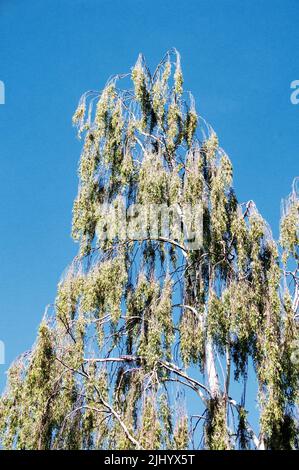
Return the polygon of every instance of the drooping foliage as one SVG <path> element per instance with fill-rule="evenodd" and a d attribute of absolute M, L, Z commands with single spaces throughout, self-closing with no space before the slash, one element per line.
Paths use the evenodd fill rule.
<path fill-rule="evenodd" d="M 84 145 L 79 166 L 79 191 L 74 203 L 72 233 L 79 246 L 79 252 L 59 284 L 55 302 L 42 321 L 35 345 L 10 367 L 6 391 L 0 401 L 0 440 L 2 448 L 33 449 L 182 449 L 195 448 L 218 449 L 290 449 L 298 447 L 298 423 L 296 413 L 298 402 L 299 228 L 299 197 L 295 185 L 283 208 L 280 242 L 275 242 L 269 228 L 252 201 L 242 204 L 238 202 L 232 186 L 232 163 L 220 146 L 216 134 L 197 113 L 192 95 L 183 91 L 183 78 L 179 54 L 174 50 L 167 53 L 152 75 L 140 55 L 130 74 L 113 77 L 101 92 L 87 92 L 83 96 L 72 120 Z M 260 416 L 258 431 L 250 425 L 251 418 L 246 401 L 247 381 L 256 382 Z M 163 230 L 163 210 L 169 209 L 168 231 Z M 199 243 L 192 245 L 190 231 Z M 186 221 L 191 213 L 192 231 Z"/>

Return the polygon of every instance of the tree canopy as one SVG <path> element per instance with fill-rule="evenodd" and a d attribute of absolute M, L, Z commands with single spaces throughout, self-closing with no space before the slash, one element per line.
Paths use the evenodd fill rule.
<path fill-rule="evenodd" d="M 192 94 L 183 90 L 183 76 L 178 51 L 172 50 L 167 53 L 154 72 L 150 72 L 141 54 L 130 73 L 111 78 L 101 92 L 89 91 L 82 96 L 73 118 L 83 145 L 79 168 L 79 188 L 73 209 L 72 236 L 79 245 L 79 252 L 59 282 L 55 303 L 47 308 L 32 349 L 19 357 L 10 367 L 7 386 L 0 403 L 0 442 L 2 448 L 33 449 L 291 449 L 298 447 L 298 396 L 299 234 L 299 199 L 295 180 L 292 192 L 283 204 L 279 241 L 275 241 L 267 224 L 252 201 L 239 203 L 233 188 L 231 160 L 220 146 L 215 131 L 197 114 Z M 259 430 L 253 426 L 246 400 L 248 382 L 257 384 L 257 398 L 259 405 Z"/>

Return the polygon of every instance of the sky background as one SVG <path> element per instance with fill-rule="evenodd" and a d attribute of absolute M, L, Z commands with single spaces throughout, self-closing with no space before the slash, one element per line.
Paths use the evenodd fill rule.
<path fill-rule="evenodd" d="M 280 212 L 280 200 L 290 192 L 292 179 L 298 174 L 299 136 L 299 106 L 292 105 L 290 99 L 290 83 L 299 78 L 299 30 L 298 26 L 299 0 L 253 0 L 244 2 L 237 0 L 144 1 L 140 0 L 0 0 L 0 78 L 6 86 L 6 103 L 0 106 L 0 287 L 0 338 L 6 345 L 6 365 L 0 365 L 0 388 L 4 385 L 6 369 L 13 358 L 31 346 L 46 305 L 53 301 L 59 277 L 78 249 L 70 237 L 72 203 L 77 191 L 77 167 L 81 145 L 71 124 L 71 118 L 82 92 L 91 89 L 101 89 L 110 75 L 127 72 L 134 65 L 139 52 L 143 52 L 150 67 L 154 67 L 169 48 L 175 46 L 181 53 L 186 89 L 191 90 L 196 100 L 197 110 L 216 130 L 222 146 L 229 155 L 234 165 L 234 186 L 241 202 L 253 199 L 277 236 Z"/>

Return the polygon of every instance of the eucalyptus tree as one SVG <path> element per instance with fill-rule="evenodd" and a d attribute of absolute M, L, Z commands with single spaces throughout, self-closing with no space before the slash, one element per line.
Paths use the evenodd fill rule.
<path fill-rule="evenodd" d="M 216 134 L 197 113 L 192 95 L 183 91 L 183 78 L 179 54 L 174 50 L 168 52 L 152 75 L 141 55 L 129 74 L 112 77 L 101 92 L 89 91 L 83 95 L 73 118 L 83 145 L 79 168 L 79 191 L 74 203 L 72 233 L 79 246 L 78 253 L 59 284 L 55 303 L 48 308 L 41 323 L 35 345 L 13 363 L 9 370 L 7 387 L 2 397 L 0 411 L 1 444 L 2 448 L 33 449 L 287 449 L 297 447 L 298 318 L 299 288 L 298 214 L 299 202 L 296 185 L 283 207 L 280 242 L 275 241 L 268 226 L 253 202 L 239 203 L 232 186 L 232 166 L 229 158 L 220 146 Z M 247 406 L 246 391 L 248 385 L 256 384 L 259 425 Z"/>

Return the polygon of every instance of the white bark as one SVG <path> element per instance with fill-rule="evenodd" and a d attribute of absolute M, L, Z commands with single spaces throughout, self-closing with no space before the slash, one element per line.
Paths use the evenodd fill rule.
<path fill-rule="evenodd" d="M 218 377 L 215 365 L 215 364 L 212 339 L 208 336 L 206 342 L 206 351 L 205 366 L 207 382 L 208 382 L 208 387 L 210 391 L 213 398 L 219 395 L 220 390 Z"/>

